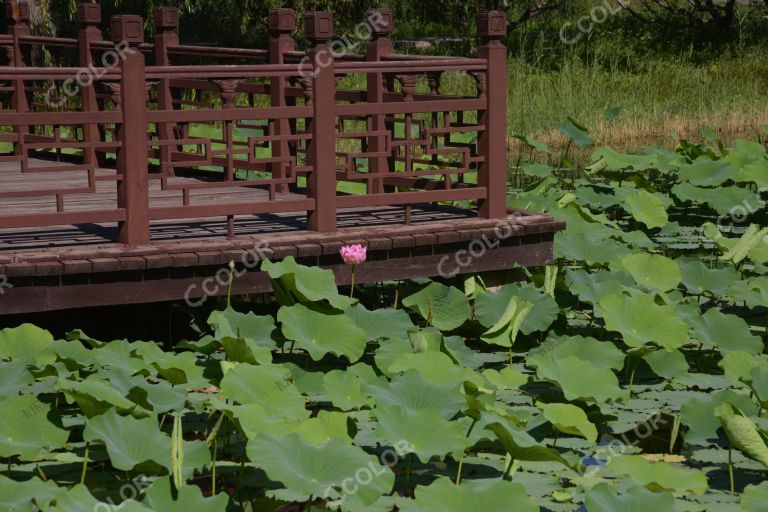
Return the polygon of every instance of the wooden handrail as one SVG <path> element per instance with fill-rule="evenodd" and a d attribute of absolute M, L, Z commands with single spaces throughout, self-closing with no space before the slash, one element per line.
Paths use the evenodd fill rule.
<path fill-rule="evenodd" d="M 14 91 L 12 110 L 0 110 L 0 125 L 14 128 L 9 137 L 23 172 L 44 172 L 29 164 L 30 153 L 44 148 L 82 150 L 84 160 L 67 168 L 87 172 L 89 186 L 78 193 L 92 193 L 98 168 L 112 165 L 105 158 L 115 158 L 115 176 L 103 178 L 114 181 L 118 199 L 115 209 L 103 211 L 103 222 L 119 219 L 119 239 L 130 246 L 149 243 L 149 220 L 226 216 L 231 224 L 235 215 L 307 211 L 309 230 L 335 231 L 338 208 L 412 204 L 428 202 L 475 201 L 479 215 L 490 219 L 506 217 L 506 51 L 498 13 L 487 13 L 479 18 L 480 47 L 476 58 L 396 55 L 388 39 L 392 26 L 376 27 L 364 55 L 333 51 L 330 13 L 312 12 L 304 20 L 311 49 L 297 52 L 291 34 L 295 25 L 295 12 L 283 8 L 271 21 L 269 50 L 180 45 L 173 21 L 174 8 L 162 7 L 154 43 L 148 43 L 128 25 L 136 20 L 117 19 L 112 42 L 103 41 L 92 14 L 82 16 L 78 39 L 35 37 L 21 25 L 0 40 L 13 49 L 12 66 L 0 67 L 0 73 Z M 80 67 L 32 68 L 22 47 L 34 44 L 79 48 Z M 81 111 L 39 112 L 31 94 L 50 83 L 79 83 L 81 88 L 62 106 L 49 106 L 51 110 L 70 108 L 79 98 Z M 261 188 L 269 192 L 262 201 L 234 202 L 224 197 L 215 207 L 195 204 L 193 191 L 233 188 Z M 477 95 L 453 96 L 440 93 L 440 78 L 447 71 L 463 71 L 475 78 Z M 56 212 L 35 218 L 39 222 L 99 222 L 97 212 L 84 215 L 66 211 L 64 197 L 71 191 L 48 191 L 56 197 Z M 245 65 L 176 65 L 175 56 L 254 59 L 263 62 Z M 222 172 L 196 182 L 176 182 L 178 169 L 220 168 Z M 130 45 L 114 68 L 102 66 L 94 57 L 124 41 Z M 148 183 L 159 181 L 163 194 L 178 194 L 178 205 L 154 206 L 148 194 Z M 341 90 L 337 81 L 350 74 L 366 75 L 365 89 Z M 365 183 L 365 195 L 337 195 L 338 181 Z M 14 226 L 23 220 L 0 215 L 0 226 Z M 34 195 L 34 190 L 9 191 L 10 197 Z M 477 184 L 463 177 L 477 172 Z M 391 20 L 391 13 L 380 9 L 379 16 Z M 160 169 L 150 170 L 150 158 Z"/>

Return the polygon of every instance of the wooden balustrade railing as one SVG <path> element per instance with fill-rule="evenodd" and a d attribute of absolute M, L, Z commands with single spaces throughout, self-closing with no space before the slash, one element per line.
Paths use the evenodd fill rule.
<path fill-rule="evenodd" d="M 507 32 L 505 14 L 489 11 L 478 16 L 480 43 L 477 58 L 396 55 L 391 45 L 392 15 L 387 9 L 370 10 L 368 19 L 375 19 L 364 56 L 335 52 L 332 16 L 326 12 L 307 12 L 303 25 L 311 48 L 299 52 L 291 35 L 296 28 L 296 13 L 290 9 L 273 9 L 269 19 L 269 50 L 206 47 L 179 43 L 177 8 L 159 7 L 155 14 L 156 35 L 152 44 L 144 42 L 143 19 L 125 14 L 110 19 L 112 42 L 103 41 L 99 4 L 80 4 L 78 39 L 32 37 L 26 1 L 7 3 L 12 24 L 0 43 L 7 51 L 9 66 L 0 67 L 0 143 L 13 145 L 0 162 L 19 162 L 22 174 L 79 176 L 70 183 L 15 181 L 0 172 L 0 206 L 3 198 L 50 198 L 50 205 L 29 201 L 29 213 L 0 214 L 0 228 L 87 223 L 118 222 L 118 240 L 132 246 L 150 243 L 149 223 L 156 220 L 226 217 L 232 222 L 235 216 L 307 211 L 309 230 L 334 231 L 340 209 L 460 201 L 476 206 L 478 215 L 487 218 L 506 218 L 506 50 L 501 41 Z M 79 68 L 31 67 L 31 47 L 76 49 Z M 448 71 L 466 73 L 475 78 L 476 95 L 447 95 L 441 88 L 441 78 Z M 69 209 L 69 197 L 98 193 L 115 195 L 114 205 L 96 202 L 85 209 Z M 205 64 L 210 59 L 246 61 L 237 65 Z M 244 200 L 235 198 L 234 189 L 254 191 Z M 196 65 L 178 65 L 191 56 Z M 364 86 L 344 87 L 345 79 Z"/>

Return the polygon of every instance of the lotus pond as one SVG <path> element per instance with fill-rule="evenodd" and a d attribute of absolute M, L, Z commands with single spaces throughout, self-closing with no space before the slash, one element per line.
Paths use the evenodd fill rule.
<path fill-rule="evenodd" d="M 650 149 L 639 155 L 621 154 L 608 147 L 597 147 L 590 168 L 571 169 L 567 154 L 551 155 L 547 147 L 521 136 L 527 148 L 518 165 L 531 186 L 510 196 L 510 206 L 548 212 L 569 225 L 556 239 L 557 265 L 525 272 L 526 280 L 491 288 L 478 276 L 394 283 L 338 290 L 329 271 L 301 266 L 292 260 L 262 263 L 276 291 L 269 301 L 235 299 L 192 322 L 198 334 L 169 348 L 167 340 L 95 340 L 88 335 L 88 325 L 59 339 L 30 323 L 0 331 L 0 509 L 11 511 L 352 511 L 462 512 L 469 511 L 768 511 L 768 358 L 764 355 L 768 324 L 768 235 L 765 202 L 768 185 L 768 153 L 760 138 L 725 147 L 707 132 L 703 144 L 681 141 L 676 151 Z M 576 122 L 563 127 L 575 146 L 588 149 L 595 141 Z"/>

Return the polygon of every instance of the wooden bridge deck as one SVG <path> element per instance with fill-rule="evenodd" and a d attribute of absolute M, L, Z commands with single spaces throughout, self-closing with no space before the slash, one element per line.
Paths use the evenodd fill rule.
<path fill-rule="evenodd" d="M 235 282 L 234 293 L 268 292 L 270 284 L 254 260 L 296 257 L 301 263 L 334 269 L 339 284 L 349 283 L 352 269 L 342 263 L 338 251 L 343 244 L 367 244 L 370 259 L 355 272 L 359 283 L 536 266 L 551 262 L 554 234 L 564 226 L 547 216 L 507 210 L 507 108 L 507 87 L 506 13 L 481 11 L 477 19 L 478 48 L 475 57 L 399 55 L 389 40 L 394 16 L 387 8 L 369 11 L 366 22 L 371 36 L 363 53 L 334 53 L 328 43 L 334 39 L 331 13 L 307 12 L 302 23 L 293 9 L 273 9 L 267 20 L 270 37 L 267 49 L 203 47 L 180 42 L 178 8 L 160 7 L 154 12 L 155 38 L 145 42 L 141 16 L 120 15 L 109 20 L 111 42 L 103 39 L 100 5 L 91 2 L 78 7 L 78 38 L 33 37 L 28 10 L 7 11 L 12 23 L 0 40 L 0 148 L 0 158 L 0 314 L 199 298 L 227 293 L 211 276 L 226 277 L 230 260 L 245 272 Z M 62 57 L 62 67 L 36 67 L 40 46 Z M 463 74 L 470 88 L 457 91 L 444 79 L 450 74 Z M 308 47 L 302 49 L 292 35 L 301 24 Z M 357 75 L 365 77 L 351 84 L 343 78 Z M 360 195 L 343 195 L 338 189 L 360 191 Z"/>
<path fill-rule="evenodd" d="M 369 247 L 369 262 L 357 269 L 357 282 L 367 282 L 507 269 L 515 265 L 536 266 L 551 262 L 553 236 L 563 225 L 546 216 L 511 210 L 509 218 L 501 221 L 476 218 L 475 211 L 459 207 L 413 204 L 407 225 L 403 207 L 364 207 L 339 210 L 337 233 L 306 232 L 307 212 L 238 216 L 233 228 L 235 237 L 230 239 L 227 218 L 186 219 L 179 221 L 158 221 L 151 224 L 152 245 L 131 247 L 115 242 L 115 223 L 0 229 L 0 315 L 118 304 L 144 303 L 225 294 L 227 288 L 210 284 L 212 276 L 231 261 L 247 272 L 236 281 L 234 293 L 251 293 L 269 290 L 269 282 L 253 263 L 255 258 L 281 259 L 291 255 L 301 262 L 334 269 L 340 284 L 349 283 L 351 270 L 339 259 L 338 250 L 343 244 L 362 243 Z M 37 189 L 81 186 L 82 173 L 67 171 L 39 174 L 21 174 L 19 163 L 0 163 L 3 190 L 30 189 L 32 179 Z M 112 181 L 99 182 L 97 193 L 66 195 L 68 211 L 114 208 L 117 200 Z M 225 195 L 228 201 L 260 201 L 268 191 L 248 186 L 199 191 L 196 202 L 215 204 Z M 0 198 L 0 214 L 56 211 L 54 205 L 37 197 Z M 149 198 L 153 205 L 175 204 L 178 199 L 152 184 Z M 474 250 L 484 252 L 464 268 L 454 261 L 476 241 Z M 99 169 L 98 175 L 108 176 L 115 170 Z"/>

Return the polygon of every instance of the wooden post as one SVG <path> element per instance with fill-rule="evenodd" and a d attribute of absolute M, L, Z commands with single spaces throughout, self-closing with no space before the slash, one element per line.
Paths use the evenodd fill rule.
<path fill-rule="evenodd" d="M 93 56 L 93 43 L 102 40 L 103 36 L 99 26 L 101 22 L 101 8 L 99 4 L 91 3 L 80 3 L 77 7 L 77 18 L 80 25 L 78 36 L 79 63 L 81 68 L 88 68 L 95 66 Z M 99 112 L 99 107 L 94 82 L 87 84 L 80 84 L 80 93 L 83 112 Z M 94 124 L 86 124 L 82 126 L 83 139 L 87 144 L 100 141 L 101 137 L 98 125 Z M 97 153 L 96 148 L 85 148 L 83 156 L 85 165 L 97 164 Z"/>
<path fill-rule="evenodd" d="M 478 178 L 478 185 L 487 189 L 487 197 L 479 204 L 479 216 L 491 219 L 506 218 L 507 214 L 506 198 L 507 190 L 507 156 L 506 151 L 507 131 L 507 51 L 502 39 L 507 35 L 507 25 L 506 14 L 501 11 L 481 12 L 477 19 L 478 31 L 481 44 L 478 50 L 478 57 L 487 61 L 487 75 L 478 77 L 479 86 L 485 80 L 487 109 L 479 114 L 479 123 L 485 127 L 479 139 L 479 152 L 485 159 L 480 168 Z"/>
<path fill-rule="evenodd" d="M 295 51 L 295 44 L 292 35 L 296 28 L 296 13 L 293 9 L 279 8 L 270 11 L 269 20 L 269 30 L 270 34 L 269 47 L 269 64 L 284 64 L 284 52 Z M 286 77 L 273 77 L 270 81 L 271 107 L 284 107 L 289 105 L 285 92 L 288 83 Z M 285 119 L 271 121 L 271 134 L 278 137 L 291 135 L 292 131 L 290 121 Z M 288 140 L 276 140 L 271 142 L 272 152 L 272 157 L 284 158 L 291 156 L 291 149 Z M 289 164 L 285 162 L 270 163 L 272 178 L 282 179 L 287 177 Z M 287 193 L 289 189 L 288 184 L 278 184 L 275 188 L 276 193 Z"/>
<path fill-rule="evenodd" d="M 308 215 L 308 226 L 310 230 L 324 232 L 336 232 L 336 206 L 335 95 L 335 67 L 333 55 L 327 43 L 333 38 L 333 20 L 330 12 L 314 11 L 306 14 L 304 19 L 305 33 L 312 46 L 308 53 L 309 61 L 312 67 L 311 81 L 313 116 L 309 129 L 312 137 L 308 150 L 308 160 L 313 169 L 308 179 L 308 194 L 315 202 L 315 210 Z"/>
<path fill-rule="evenodd" d="M 117 170 L 122 178 L 118 185 L 118 207 L 126 211 L 126 220 L 119 225 L 119 242 L 128 245 L 144 245 L 150 242 L 149 224 L 148 159 L 147 107 L 145 65 L 143 54 L 135 47 L 143 41 L 143 19 L 139 16 L 123 15 L 113 16 L 110 22 L 113 42 L 127 42 L 133 47 L 125 51 L 121 64 L 122 78 L 120 86 L 121 108 L 123 120 L 118 137 L 122 145 L 118 152 L 117 161 Z"/>
<path fill-rule="evenodd" d="M 157 7 L 154 12 L 154 22 L 156 30 L 154 41 L 154 46 L 155 65 L 160 66 L 168 66 L 172 65 L 168 49 L 179 45 L 179 37 L 177 32 L 180 19 L 178 7 Z M 173 96 L 170 79 L 160 79 L 157 88 L 157 94 L 158 110 L 174 110 Z M 175 125 L 171 123 L 158 123 L 157 130 L 158 136 L 161 141 L 175 140 Z M 165 173 L 164 164 L 172 162 L 172 152 L 183 150 L 169 145 L 161 145 L 159 149 L 161 172 Z"/>
<path fill-rule="evenodd" d="M 27 0 L 6 0 L 6 18 L 13 23 L 9 25 L 8 30 L 13 39 L 12 54 L 9 59 L 11 67 L 24 67 L 28 56 L 27 52 L 21 42 L 21 38 L 29 36 L 31 32 L 29 24 L 30 20 L 30 8 Z M 24 80 L 18 79 L 13 81 L 12 109 L 19 113 L 29 113 L 30 101 L 25 86 Z M 18 139 L 15 149 L 14 155 L 22 155 L 25 136 L 29 131 L 29 126 L 18 126 L 14 128 Z"/>
<path fill-rule="evenodd" d="M 393 30 L 393 15 L 391 9 L 372 9 L 366 12 L 366 21 L 372 35 L 372 40 L 367 46 L 366 56 L 368 61 L 375 62 L 381 61 L 383 56 L 393 54 L 394 52 L 389 36 Z M 367 102 L 373 104 L 380 104 L 384 102 L 384 95 L 387 91 L 383 73 L 368 73 L 367 78 Z M 377 157 L 369 158 L 369 172 L 374 173 L 390 172 L 388 157 Z M 387 142 L 384 136 L 370 137 L 368 151 L 373 152 L 387 151 Z M 369 130 L 376 131 L 385 131 L 387 127 L 384 115 L 371 115 L 369 119 Z M 368 194 L 377 194 L 385 192 L 384 180 L 380 178 L 368 179 Z"/>

